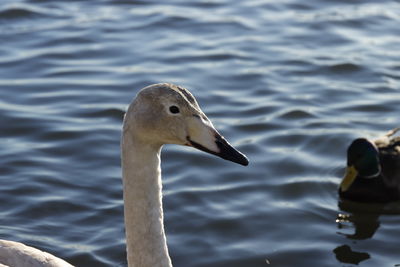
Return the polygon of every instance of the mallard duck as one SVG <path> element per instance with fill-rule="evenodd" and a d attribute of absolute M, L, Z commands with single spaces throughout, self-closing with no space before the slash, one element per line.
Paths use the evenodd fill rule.
<path fill-rule="evenodd" d="M 363 138 L 358 138 L 352 142 L 347 151 L 347 166 L 345 175 L 339 187 L 339 194 L 341 198 L 359 202 L 371 202 L 382 203 L 400 200 L 400 137 L 393 137 L 394 134 L 400 130 L 400 127 L 390 131 L 383 137 L 373 141 Z"/>

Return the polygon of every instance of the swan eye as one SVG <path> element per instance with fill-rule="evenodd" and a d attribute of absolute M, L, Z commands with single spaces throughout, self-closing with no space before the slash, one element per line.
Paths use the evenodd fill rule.
<path fill-rule="evenodd" d="M 176 114 L 180 112 L 179 108 L 178 107 L 173 105 L 174 106 L 170 106 L 169 109 L 169 111 L 174 114 Z"/>

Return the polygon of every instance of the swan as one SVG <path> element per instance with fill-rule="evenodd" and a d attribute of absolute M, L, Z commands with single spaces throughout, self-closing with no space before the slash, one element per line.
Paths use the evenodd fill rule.
<path fill-rule="evenodd" d="M 159 267 L 173 266 L 168 251 L 163 221 L 161 169 L 160 164 L 160 155 L 163 144 L 176 144 L 192 147 L 242 165 L 247 166 L 249 161 L 242 153 L 233 148 L 215 128 L 207 117 L 201 110 L 194 96 L 186 89 L 173 84 L 163 83 L 148 86 L 140 90 L 136 97 L 129 106 L 123 120 L 121 144 L 121 159 L 123 183 L 124 217 L 127 251 L 128 267 Z M 67 267 L 72 266 L 64 261 L 34 248 L 28 247 L 20 243 L 0 240 L 0 265 L 40 267 Z"/>
<path fill-rule="evenodd" d="M 239 164 L 248 165 L 248 160 L 244 155 L 232 147 L 215 129 L 211 122 L 201 110 L 196 100 L 188 90 L 176 85 L 163 83 L 152 85 L 144 88 L 138 93 L 135 100 L 130 104 L 124 118 L 121 147 L 125 226 L 127 249 L 128 266 L 159 267 L 172 266 L 167 247 L 163 221 L 161 172 L 160 165 L 160 157 L 161 149 L 164 144 L 175 144 L 193 147 Z"/>

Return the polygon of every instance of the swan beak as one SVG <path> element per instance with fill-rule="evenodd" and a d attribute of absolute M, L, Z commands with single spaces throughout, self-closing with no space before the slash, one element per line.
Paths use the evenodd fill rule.
<path fill-rule="evenodd" d="M 189 146 L 191 146 L 195 148 L 211 154 L 215 155 L 224 159 L 227 160 L 246 166 L 250 163 L 249 162 L 246 156 L 237 150 L 231 145 L 227 142 L 225 138 L 215 131 L 214 134 L 214 141 L 213 139 L 215 149 L 210 149 L 202 145 L 201 144 L 190 139 L 190 137 L 187 137 L 187 141 L 189 142 Z"/>
<path fill-rule="evenodd" d="M 342 192 L 344 192 L 348 190 L 354 181 L 358 174 L 358 173 L 354 166 L 348 166 L 346 169 L 345 177 L 343 179 L 340 185 L 340 188 Z"/>
<path fill-rule="evenodd" d="M 246 166 L 250 163 L 249 162 L 245 155 L 240 152 L 227 142 L 223 136 L 216 130 L 209 119 L 203 114 L 195 114 L 188 122 L 187 126 L 188 132 L 188 136 L 186 136 L 186 145 L 190 146 L 211 154 L 215 155 L 224 159 Z"/>
<path fill-rule="evenodd" d="M 216 148 L 210 149 L 190 139 L 190 137 L 187 137 L 187 141 L 189 142 L 189 146 L 191 146 L 205 152 L 215 155 L 219 157 L 245 166 L 249 165 L 249 161 L 246 156 L 239 151 L 237 150 L 230 144 L 226 141 L 224 137 L 217 132 L 214 132 L 214 146 L 212 146 Z"/>

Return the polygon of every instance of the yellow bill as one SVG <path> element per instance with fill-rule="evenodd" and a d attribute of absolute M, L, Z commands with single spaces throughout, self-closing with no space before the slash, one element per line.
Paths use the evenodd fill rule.
<path fill-rule="evenodd" d="M 348 190 L 351 185 L 354 181 L 358 174 L 357 170 L 353 167 L 355 166 L 348 166 L 346 169 L 345 177 L 343 179 L 340 185 L 341 191 L 344 192 Z"/>

